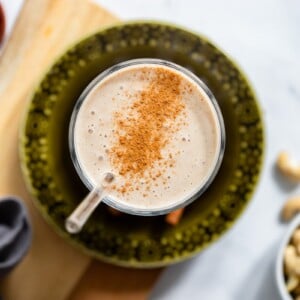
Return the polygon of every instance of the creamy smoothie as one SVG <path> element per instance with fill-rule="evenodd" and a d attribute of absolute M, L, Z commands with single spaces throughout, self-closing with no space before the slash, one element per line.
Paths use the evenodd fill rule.
<path fill-rule="evenodd" d="M 209 98 L 199 85 L 183 73 L 170 67 L 150 63 L 129 66 L 114 72 L 95 85 L 82 104 L 79 110 L 74 127 L 74 142 L 75 150 L 79 164 L 85 175 L 94 186 L 99 185 L 108 172 L 114 174 L 114 180 L 105 190 L 106 195 L 118 202 L 134 208 L 150 209 L 159 209 L 178 204 L 194 195 L 205 183 L 215 167 L 219 155 L 221 139 L 219 119 Z"/>

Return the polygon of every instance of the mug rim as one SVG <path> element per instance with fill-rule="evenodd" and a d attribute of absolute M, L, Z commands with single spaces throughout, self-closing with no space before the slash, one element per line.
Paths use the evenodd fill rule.
<path fill-rule="evenodd" d="M 185 75 L 196 84 L 203 91 L 212 107 L 212 110 L 215 115 L 219 131 L 219 142 L 215 160 L 199 189 L 191 196 L 176 202 L 163 207 L 145 208 L 131 206 L 115 200 L 111 197 L 105 196 L 102 201 L 111 207 L 118 210 L 132 215 L 149 216 L 153 216 L 165 214 L 183 207 L 187 206 L 201 196 L 210 185 L 217 174 L 222 162 L 225 150 L 225 142 L 226 138 L 224 120 L 220 109 L 216 99 L 213 94 L 204 82 L 196 75 L 184 67 L 172 62 L 166 60 L 154 58 L 138 58 L 124 61 L 116 64 L 106 69 L 100 73 L 88 84 L 80 95 L 75 104 L 72 113 L 69 125 L 69 137 L 68 135 L 69 148 L 71 159 L 77 173 L 84 184 L 91 192 L 95 187 L 81 166 L 76 151 L 74 133 L 77 116 L 83 103 L 92 90 L 103 80 L 108 76 L 124 68 L 138 65 L 151 64 L 158 65 L 170 68 Z"/>

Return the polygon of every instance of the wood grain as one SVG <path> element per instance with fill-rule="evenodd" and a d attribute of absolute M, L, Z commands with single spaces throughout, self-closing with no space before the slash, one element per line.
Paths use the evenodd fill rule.
<path fill-rule="evenodd" d="M 76 286 L 73 292 L 68 300 L 133 300 L 137 300 L 147 299 L 152 288 L 162 270 L 162 269 L 143 270 L 131 269 L 113 266 L 99 262 L 93 262 L 88 269 L 82 278 Z"/>

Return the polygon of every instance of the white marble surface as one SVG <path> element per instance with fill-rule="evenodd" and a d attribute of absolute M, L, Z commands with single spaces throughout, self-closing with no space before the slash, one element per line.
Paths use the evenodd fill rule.
<path fill-rule="evenodd" d="M 179 300 L 184 299 L 225 300 L 278 300 L 274 277 L 274 262 L 280 240 L 286 227 L 279 220 L 279 213 L 283 203 L 289 195 L 300 193 L 300 187 L 291 186 L 280 181 L 274 171 L 273 164 L 277 154 L 282 149 L 287 149 L 300 159 L 300 23 L 300 0 L 225 0 L 125 0 L 96 0 L 124 19 L 151 19 L 171 21 L 206 35 L 239 63 L 253 84 L 263 109 L 266 128 L 266 151 L 264 168 L 260 183 L 248 208 L 232 229 L 216 243 L 199 255 L 188 261 L 168 268 L 154 288 L 151 299 Z M 21 0 L 4 0 L 4 4 L 12 19 Z"/>

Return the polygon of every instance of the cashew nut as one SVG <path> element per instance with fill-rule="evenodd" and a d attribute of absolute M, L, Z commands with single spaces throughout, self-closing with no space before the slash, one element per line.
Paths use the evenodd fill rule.
<path fill-rule="evenodd" d="M 299 228 L 295 230 L 292 236 L 292 242 L 295 247 L 296 247 L 297 253 L 299 256 L 300 254 L 300 228 Z"/>
<path fill-rule="evenodd" d="M 287 177 L 292 180 L 298 182 L 300 182 L 300 165 L 297 165 L 290 157 L 287 152 L 282 152 L 278 155 L 277 162 L 277 166 L 280 171 Z"/>
<path fill-rule="evenodd" d="M 292 245 L 288 245 L 285 250 L 284 257 L 284 259 L 285 269 L 288 276 L 295 275 L 300 275 L 300 256 L 297 256 L 296 248 Z"/>
<path fill-rule="evenodd" d="M 282 209 L 282 219 L 285 221 L 289 221 L 296 213 L 300 211 L 300 196 L 296 197 L 294 197 L 287 200 Z"/>
<path fill-rule="evenodd" d="M 285 274 L 287 278 L 286 283 L 286 287 L 287 291 L 291 293 L 292 292 L 294 296 L 293 298 L 297 296 L 300 296 L 299 292 L 300 284 L 300 256 L 298 256 L 295 246 L 291 244 L 290 244 L 285 248 L 284 257 L 284 262 Z M 295 230 L 298 231 L 299 229 Z"/>
<path fill-rule="evenodd" d="M 297 287 L 299 283 L 299 281 L 298 277 L 294 275 L 290 275 L 287 280 L 286 285 L 286 289 L 287 287 L 288 292 L 290 292 L 294 291 Z"/>

